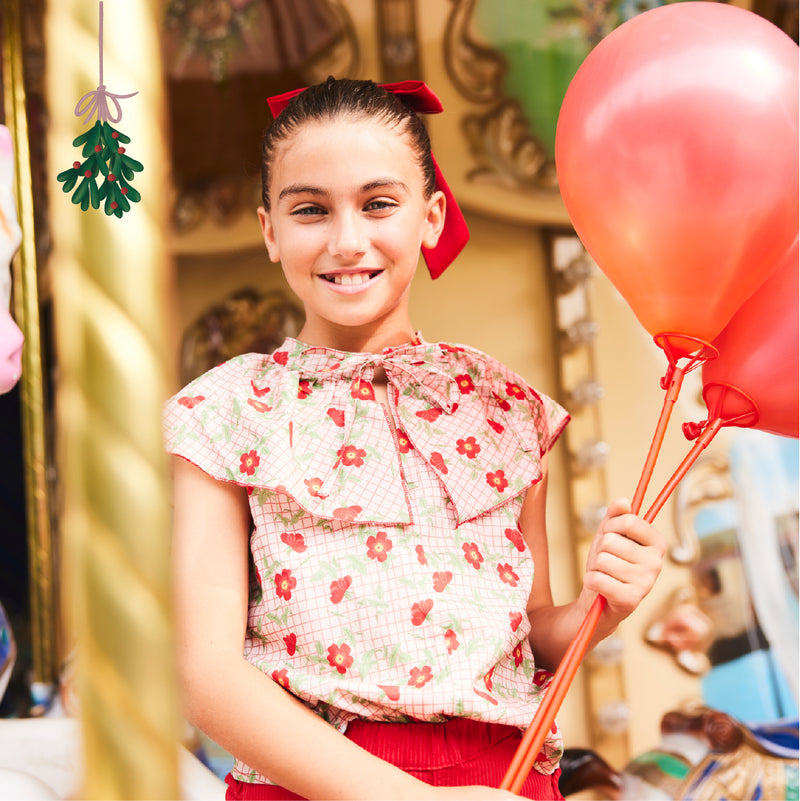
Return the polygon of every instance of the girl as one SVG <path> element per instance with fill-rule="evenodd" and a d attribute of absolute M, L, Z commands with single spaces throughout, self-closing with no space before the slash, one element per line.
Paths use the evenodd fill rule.
<path fill-rule="evenodd" d="M 257 210 L 267 250 L 306 309 L 305 327 L 271 355 L 253 353 L 233 359 L 200 377 L 167 403 L 167 448 L 176 455 L 174 556 L 181 674 L 188 718 L 236 757 L 227 798 L 486 798 L 510 795 L 496 789 L 555 669 L 597 593 L 608 601 L 596 638 L 606 637 L 637 605 L 656 581 L 664 549 L 660 535 L 621 500 L 612 504 L 592 544 L 581 591 L 575 603 L 555 607 L 550 593 L 545 522 L 546 455 L 567 421 L 566 412 L 500 363 L 469 347 L 427 343 L 411 325 L 407 299 L 421 249 L 435 277 L 465 242 L 463 221 L 431 156 L 426 129 L 413 109 L 442 110 L 432 92 L 417 81 L 389 86 L 332 78 L 323 84 L 270 101 L 276 117 L 263 142 L 263 206 Z M 522 792 L 531 798 L 556 799 L 561 737 L 555 726 Z"/>

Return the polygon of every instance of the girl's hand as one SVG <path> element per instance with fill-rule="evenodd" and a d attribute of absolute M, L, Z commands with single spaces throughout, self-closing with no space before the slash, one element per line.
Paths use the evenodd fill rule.
<path fill-rule="evenodd" d="M 604 615 L 608 625 L 615 626 L 632 612 L 652 588 L 660 572 L 665 551 L 665 542 L 659 531 L 639 516 L 631 513 L 631 503 L 622 497 L 609 505 L 606 515 L 591 543 L 581 595 L 581 603 L 591 605 L 596 593 L 605 597 L 607 605 Z"/>

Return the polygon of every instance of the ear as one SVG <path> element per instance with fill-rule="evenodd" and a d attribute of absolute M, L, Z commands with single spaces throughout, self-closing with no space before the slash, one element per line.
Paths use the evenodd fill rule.
<path fill-rule="evenodd" d="M 427 209 L 423 233 L 422 244 L 427 248 L 431 248 L 435 247 L 443 230 L 446 210 L 446 200 L 443 192 L 436 190 L 427 203 Z"/>
<path fill-rule="evenodd" d="M 277 241 L 272 223 L 270 214 L 263 206 L 259 206 L 257 212 L 262 233 L 262 235 L 270 260 L 275 263 L 280 262 L 279 250 Z"/>

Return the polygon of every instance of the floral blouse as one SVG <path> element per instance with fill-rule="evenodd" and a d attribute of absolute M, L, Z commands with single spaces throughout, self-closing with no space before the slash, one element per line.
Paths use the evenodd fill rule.
<path fill-rule="evenodd" d="M 233 359 L 205 373 L 168 401 L 165 408 L 166 449 L 191 461 L 213 477 L 247 487 L 254 527 L 251 537 L 251 591 L 244 657 L 342 731 L 350 719 L 436 721 L 459 715 L 526 728 L 552 675 L 536 669 L 528 640 L 530 626 L 526 611 L 535 566 L 517 523 L 527 489 L 542 479 L 541 461 L 568 421 L 567 412 L 496 360 L 472 348 L 423 341 L 419 337 L 410 344 L 376 354 L 350 353 L 306 345 L 289 337 L 272 355 L 250 353 Z M 539 773 L 555 771 L 562 752 L 561 734 L 555 725 L 536 763 Z M 376 402 L 372 379 L 379 365 L 387 375 L 389 406 Z M 245 782 L 270 781 L 238 760 L 232 774 Z"/>

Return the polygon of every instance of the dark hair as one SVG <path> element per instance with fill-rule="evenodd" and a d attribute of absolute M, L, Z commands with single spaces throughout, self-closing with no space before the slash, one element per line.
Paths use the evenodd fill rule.
<path fill-rule="evenodd" d="M 330 77 L 324 82 L 310 87 L 292 98 L 265 133 L 262 142 L 261 162 L 262 184 L 262 202 L 265 209 L 269 210 L 269 170 L 277 145 L 291 137 L 307 122 L 352 117 L 377 120 L 385 123 L 389 127 L 398 127 L 401 133 L 408 134 L 411 146 L 417 155 L 419 164 L 422 170 L 425 196 L 430 197 L 435 190 L 436 183 L 429 136 L 422 119 L 396 95 L 392 94 L 370 80 L 337 79 Z"/>

